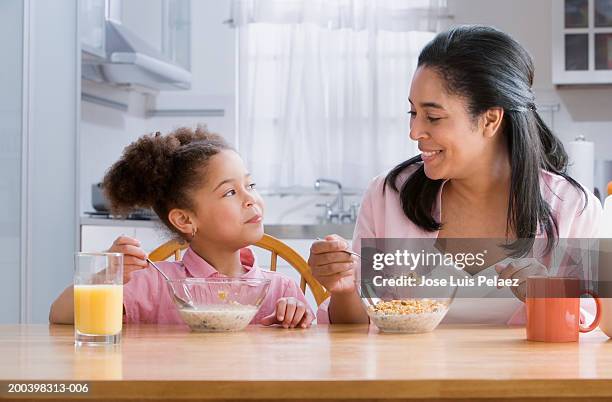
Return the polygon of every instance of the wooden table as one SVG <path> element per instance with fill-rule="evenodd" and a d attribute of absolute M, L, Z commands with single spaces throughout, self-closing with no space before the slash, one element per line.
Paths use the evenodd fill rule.
<path fill-rule="evenodd" d="M 86 399 L 139 400 L 169 399 L 238 400 L 270 400 L 274 399 L 317 400 L 480 400 L 504 398 L 519 400 L 575 400 L 582 396 L 594 400 L 612 400 L 612 342 L 600 331 L 583 335 L 579 343 L 555 344 L 527 342 L 523 328 L 479 326 L 441 326 L 432 333 L 416 335 L 385 335 L 365 326 L 320 326 L 305 330 L 284 330 L 277 328 L 251 327 L 242 333 L 198 334 L 177 326 L 129 326 L 125 328 L 122 344 L 115 348 L 74 348 L 72 326 L 0 325 L 0 380 L 12 383 L 44 382 L 88 384 L 88 393 L 7 394 L 7 382 L 1 384 L 0 399 L 40 400 L 44 398 L 60 400 Z"/>

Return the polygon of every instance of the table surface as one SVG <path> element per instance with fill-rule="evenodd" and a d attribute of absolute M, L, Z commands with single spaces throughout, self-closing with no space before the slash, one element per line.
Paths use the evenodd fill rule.
<path fill-rule="evenodd" d="M 116 347 L 74 347 L 73 326 L 52 325 L 0 325 L 0 382 L 45 381 L 65 382 L 72 381 L 91 382 L 89 398 L 95 396 L 119 400 L 137 396 L 142 399 L 154 399 L 161 394 L 176 400 L 195 396 L 212 400 L 249 398 L 262 400 L 323 398 L 327 399 L 456 398 L 472 399 L 502 397 L 520 399 L 530 397 L 571 399 L 581 396 L 596 398 L 612 398 L 612 342 L 599 330 L 581 335 L 580 342 L 557 344 L 525 341 L 525 328 L 472 325 L 443 325 L 428 334 L 380 334 L 376 328 L 363 325 L 321 325 L 306 329 L 285 330 L 277 327 L 250 326 L 245 331 L 232 333 L 193 333 L 183 326 L 133 325 L 124 327 L 122 343 Z M 0 393 L 0 399 L 8 397 L 4 388 Z"/>

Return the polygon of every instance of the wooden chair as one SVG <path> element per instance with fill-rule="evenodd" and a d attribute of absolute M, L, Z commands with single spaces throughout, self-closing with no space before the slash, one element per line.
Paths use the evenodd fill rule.
<path fill-rule="evenodd" d="M 307 284 L 311 291 L 317 304 L 320 305 L 329 295 L 325 289 L 314 277 L 307 262 L 294 250 L 282 241 L 265 233 L 263 237 L 255 246 L 271 251 L 270 271 L 276 271 L 277 267 L 277 258 L 279 257 L 287 262 L 300 273 L 301 277 L 300 289 L 305 293 Z M 149 254 L 149 258 L 153 261 L 163 261 L 174 255 L 175 262 L 181 259 L 181 251 L 188 247 L 187 242 L 180 242 L 176 240 L 170 240 L 157 248 Z"/>

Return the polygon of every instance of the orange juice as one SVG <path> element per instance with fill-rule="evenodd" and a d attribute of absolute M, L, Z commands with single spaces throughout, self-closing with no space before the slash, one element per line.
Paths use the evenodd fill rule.
<path fill-rule="evenodd" d="M 122 327 L 123 295 L 123 285 L 108 285 L 74 285 L 74 301 L 75 327 L 80 333 L 92 335 L 113 335 L 119 333 Z"/>

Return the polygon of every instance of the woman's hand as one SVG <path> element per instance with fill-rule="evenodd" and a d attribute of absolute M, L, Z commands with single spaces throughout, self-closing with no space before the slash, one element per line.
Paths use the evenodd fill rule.
<path fill-rule="evenodd" d="M 124 253 L 124 263 L 123 284 L 129 282 L 132 272 L 148 267 L 148 264 L 146 260 L 147 256 L 146 252 L 140 247 L 140 243 L 137 239 L 126 236 L 119 236 L 113 243 L 108 252 Z"/>
<path fill-rule="evenodd" d="M 311 326 L 314 316 L 304 303 L 296 298 L 292 297 L 285 297 L 278 299 L 276 305 L 275 312 L 265 317 L 261 321 L 261 325 L 272 325 L 277 324 L 282 325 L 283 328 L 297 328 L 295 327 L 307 328 Z"/>
<path fill-rule="evenodd" d="M 308 262 L 314 276 L 331 294 L 345 294 L 354 292 L 355 288 L 355 266 L 358 258 L 342 250 L 349 250 L 349 242 L 337 235 L 326 236 L 324 240 L 316 241 L 311 246 Z"/>
<path fill-rule="evenodd" d="M 526 281 L 529 276 L 548 276 L 548 269 L 534 258 L 522 258 L 524 259 L 519 259 L 506 265 L 500 264 L 496 264 L 495 268 L 500 280 L 513 279 L 518 279 L 518 286 L 509 287 L 515 296 L 524 302 L 526 297 Z"/>

